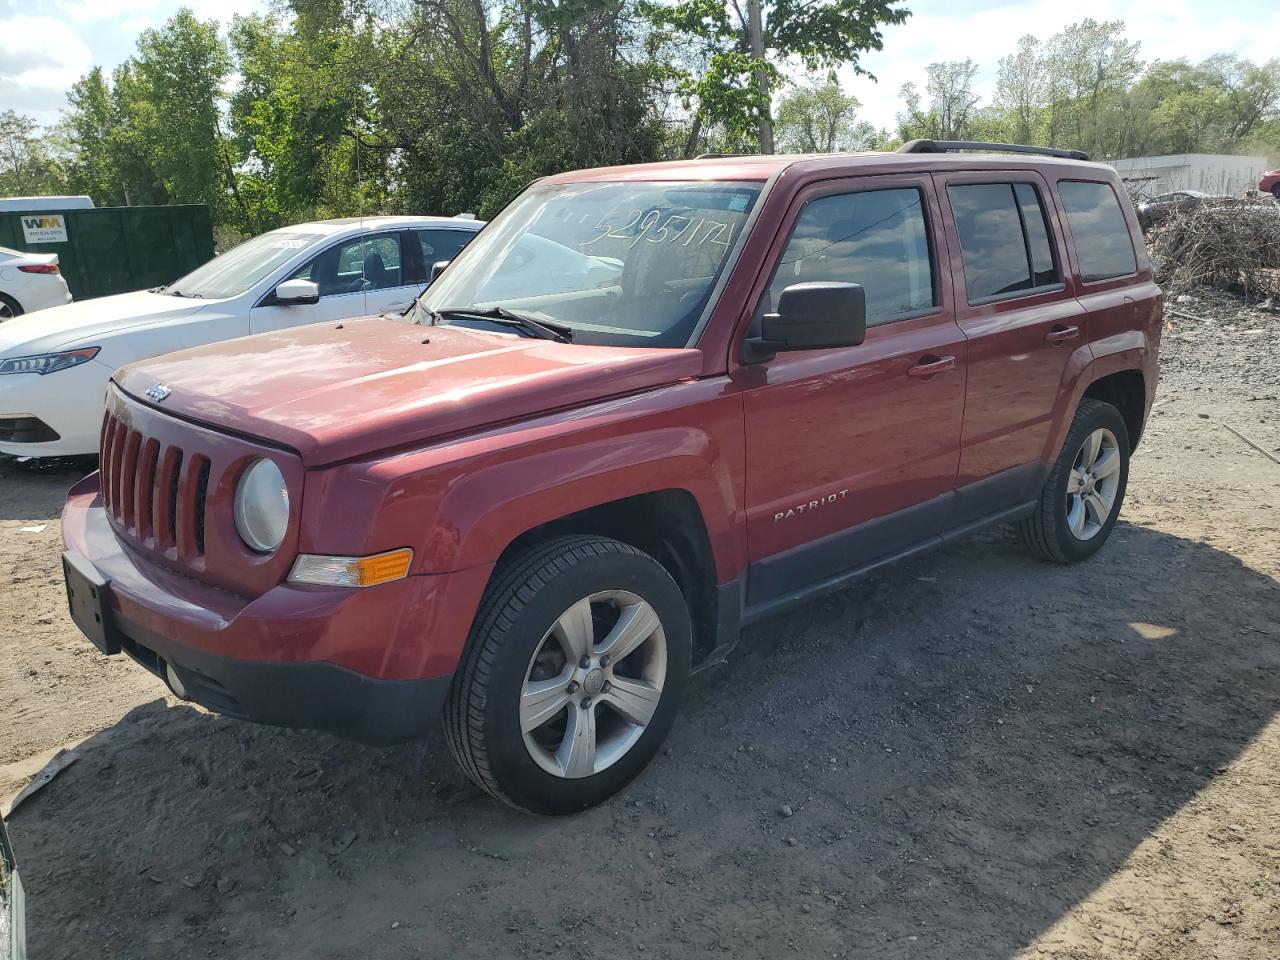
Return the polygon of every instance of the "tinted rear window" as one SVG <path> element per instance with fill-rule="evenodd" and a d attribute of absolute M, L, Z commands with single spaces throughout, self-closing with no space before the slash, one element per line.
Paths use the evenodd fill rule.
<path fill-rule="evenodd" d="M 1081 181 L 1059 181 L 1058 188 L 1079 260 L 1082 280 L 1086 282 L 1102 280 L 1135 273 L 1137 265 L 1128 225 L 1116 196 L 1110 185 L 1104 183 Z"/>
<path fill-rule="evenodd" d="M 947 188 L 960 243 L 968 300 L 978 302 L 1012 295 L 1057 283 L 1058 276 L 1046 221 L 1035 187 L 1028 183 L 954 184 Z"/>

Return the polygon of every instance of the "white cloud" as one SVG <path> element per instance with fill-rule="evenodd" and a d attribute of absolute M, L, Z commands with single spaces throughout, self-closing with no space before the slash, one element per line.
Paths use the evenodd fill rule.
<path fill-rule="evenodd" d="M 0 21 L 0 88 L 5 94 L 0 110 L 12 104 L 21 111 L 23 102 L 30 101 L 32 111 L 45 111 L 62 101 L 65 91 L 93 64 L 93 55 L 89 48 L 66 23 L 56 17 L 19 15 Z"/>

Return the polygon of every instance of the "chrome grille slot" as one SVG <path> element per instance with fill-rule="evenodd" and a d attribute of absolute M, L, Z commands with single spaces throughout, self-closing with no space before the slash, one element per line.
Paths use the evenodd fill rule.
<path fill-rule="evenodd" d="M 167 499 L 166 507 L 167 531 L 166 546 L 176 547 L 178 543 L 178 532 L 180 528 L 178 516 L 178 503 L 179 487 L 182 473 L 183 451 L 173 448 L 174 455 L 170 471 L 165 479 L 166 483 L 163 492 Z"/>
<path fill-rule="evenodd" d="M 101 486 L 105 509 L 119 532 L 143 545 L 164 552 L 176 550 L 186 557 L 203 557 L 206 549 L 206 508 L 212 465 L 209 457 L 199 454 L 188 455 L 178 446 L 162 444 L 160 440 L 128 427 L 122 419 L 107 413 L 104 419 L 100 446 Z"/>

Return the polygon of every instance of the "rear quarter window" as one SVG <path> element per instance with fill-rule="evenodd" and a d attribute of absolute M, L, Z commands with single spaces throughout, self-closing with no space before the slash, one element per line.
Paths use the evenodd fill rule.
<path fill-rule="evenodd" d="M 1086 181 L 1059 181 L 1058 189 L 1079 260 L 1081 279 L 1086 283 L 1134 274 L 1138 267 L 1128 224 L 1114 191 L 1108 183 Z"/>

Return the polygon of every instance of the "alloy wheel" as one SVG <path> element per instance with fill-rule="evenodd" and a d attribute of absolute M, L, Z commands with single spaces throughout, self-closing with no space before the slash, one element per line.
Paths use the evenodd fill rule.
<path fill-rule="evenodd" d="M 657 710 L 667 672 L 667 642 L 658 614 L 648 602 L 629 592 L 616 590 L 591 594 L 575 603 L 558 618 L 539 643 L 526 672 L 520 702 L 520 723 L 526 749 L 538 765 L 553 776 L 574 779 L 596 775 L 621 759 L 642 736 Z"/>
<path fill-rule="evenodd" d="M 1066 497 L 1067 527 L 1075 538 L 1082 541 L 1090 540 L 1102 530 L 1115 507 L 1120 482 L 1121 452 L 1117 439 L 1112 431 L 1104 427 L 1091 432 L 1078 450 L 1068 477 Z"/>

